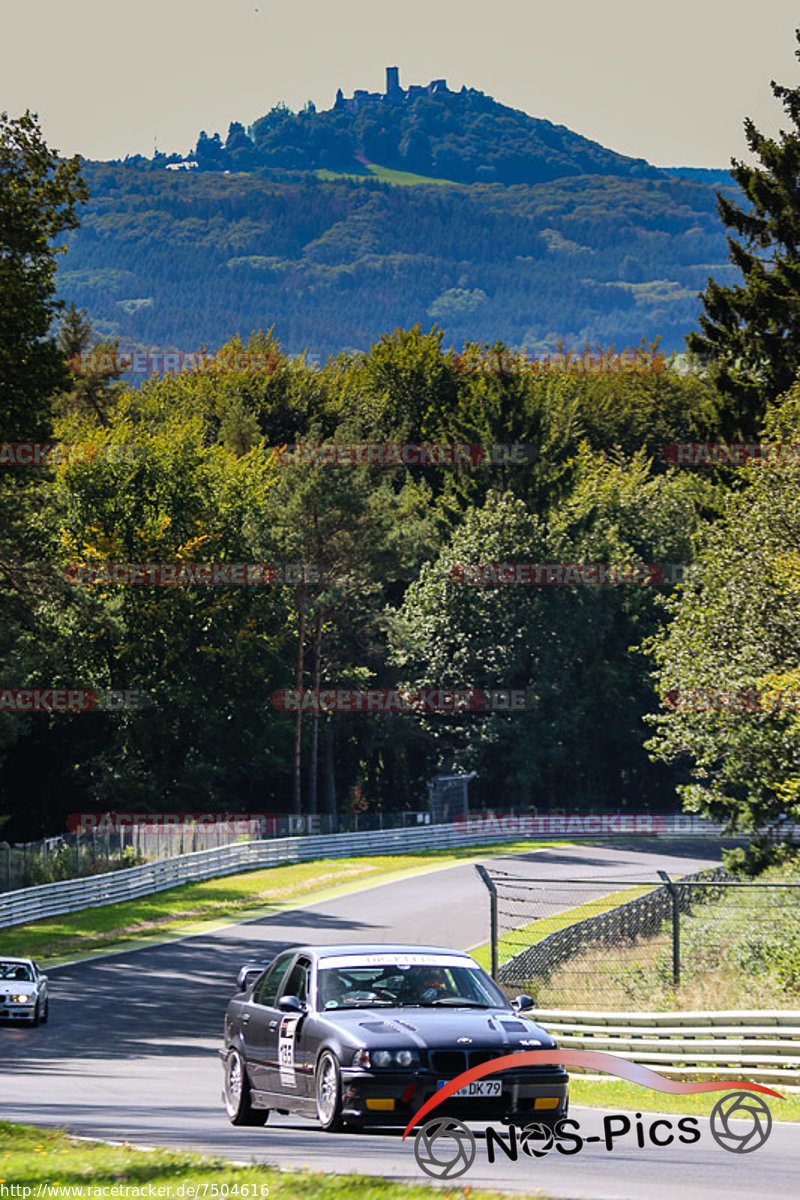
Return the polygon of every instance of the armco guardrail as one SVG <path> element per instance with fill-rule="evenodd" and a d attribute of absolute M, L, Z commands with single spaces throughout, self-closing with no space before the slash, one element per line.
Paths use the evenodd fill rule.
<path fill-rule="evenodd" d="M 800 1085 L 800 1011 L 757 1011 L 681 1012 L 571 1012 L 564 1009 L 536 1009 L 526 1011 L 551 1032 L 562 1049 L 599 1050 L 612 1053 L 671 1076 L 743 1077 L 755 1081 Z"/>
<path fill-rule="evenodd" d="M 277 864 L 364 854 L 387 854 L 504 841 L 514 837 L 549 836 L 590 837 L 632 834 L 670 836 L 720 836 L 721 827 L 691 816 L 680 815 L 662 816 L 627 814 L 623 817 L 590 818 L 605 823 L 605 827 L 575 828 L 566 833 L 572 817 L 509 817 L 484 820 L 479 829 L 468 819 L 450 824 L 378 831 L 256 840 L 179 856 L 104 874 L 30 887 L 0 894 L 0 928 L 82 909 L 121 902 L 186 883 Z M 539 823 L 534 833 L 530 822 Z"/>

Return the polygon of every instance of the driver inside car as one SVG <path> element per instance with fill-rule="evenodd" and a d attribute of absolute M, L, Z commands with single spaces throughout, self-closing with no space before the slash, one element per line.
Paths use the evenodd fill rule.
<path fill-rule="evenodd" d="M 345 993 L 353 988 L 342 977 L 338 971 L 330 970 L 320 971 L 320 980 L 319 987 L 321 1008 L 335 1008 L 340 1004 Z"/>

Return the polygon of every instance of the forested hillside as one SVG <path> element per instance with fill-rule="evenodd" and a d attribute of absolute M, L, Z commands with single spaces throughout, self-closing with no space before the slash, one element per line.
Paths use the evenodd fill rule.
<path fill-rule="evenodd" d="M 245 175 L 171 173 L 151 163 L 85 166 L 91 197 L 58 268 L 59 295 L 86 309 L 98 333 L 118 337 L 123 345 L 191 350 L 202 344 L 216 348 L 231 335 L 273 326 L 286 352 L 327 356 L 346 348 L 366 349 L 387 329 L 419 323 L 443 329 L 446 346 L 497 339 L 541 353 L 560 339 L 573 348 L 593 344 L 626 346 L 661 337 L 663 349 L 679 350 L 700 309 L 698 295 L 710 274 L 723 281 L 733 278 L 712 186 L 689 178 L 638 179 L 590 175 L 531 186 L 396 187 L 373 180 L 319 180 L 311 173 L 280 181 Z"/>

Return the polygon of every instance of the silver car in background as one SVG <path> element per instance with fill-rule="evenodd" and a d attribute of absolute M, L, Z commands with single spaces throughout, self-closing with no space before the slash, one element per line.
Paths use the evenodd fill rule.
<path fill-rule="evenodd" d="M 0 1021 L 22 1021 L 36 1026 L 48 1020 L 49 1003 L 47 978 L 32 959 L 19 957 L 1 956 L 0 961 Z"/>

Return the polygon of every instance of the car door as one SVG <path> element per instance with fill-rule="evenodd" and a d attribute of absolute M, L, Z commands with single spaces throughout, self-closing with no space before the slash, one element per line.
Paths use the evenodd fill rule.
<path fill-rule="evenodd" d="M 242 1007 L 240 1023 L 249 1078 L 254 1089 L 260 1091 L 272 1091 L 272 1074 L 269 1061 L 271 1055 L 274 1060 L 279 1014 L 275 1006 L 278 990 L 289 967 L 295 956 L 295 951 L 287 951 L 277 956 L 273 963 L 256 982 L 251 997 Z"/>
<path fill-rule="evenodd" d="M 279 1010 L 279 1020 L 276 1031 L 275 1048 L 275 1081 L 274 1090 L 301 1098 L 307 1097 L 310 1093 L 308 1074 L 309 1070 L 308 1051 L 303 1044 L 303 1027 L 306 1021 L 306 1013 L 286 1012 Z M 294 996 L 305 1006 L 308 1002 L 311 962 L 307 955 L 300 954 L 284 978 L 278 993 L 278 1005 L 283 996 Z"/>
<path fill-rule="evenodd" d="M 43 1013 L 46 1006 L 48 991 L 48 981 L 47 976 L 42 973 L 37 963 L 33 962 L 32 964 L 37 985 L 37 989 L 40 1001 L 40 1009 Z"/>

